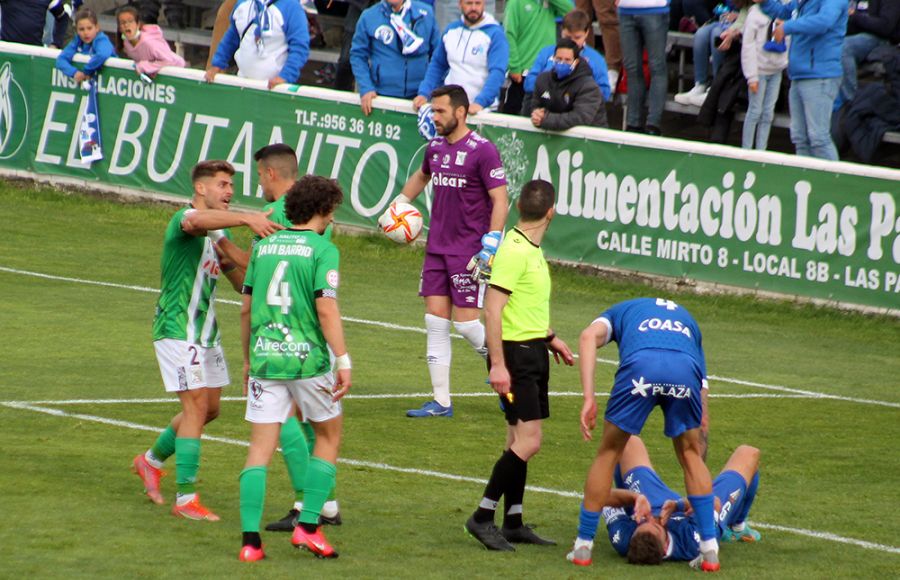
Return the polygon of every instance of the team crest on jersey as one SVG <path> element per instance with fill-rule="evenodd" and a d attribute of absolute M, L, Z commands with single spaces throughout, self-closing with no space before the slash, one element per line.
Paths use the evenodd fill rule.
<path fill-rule="evenodd" d="M 455 165 L 459 166 L 464 165 L 466 160 L 467 154 L 467 152 L 461 151 L 460 151 L 456 153 Z"/>
<path fill-rule="evenodd" d="M 374 38 L 381 41 L 386 45 L 388 45 L 392 43 L 394 39 L 394 32 L 393 28 L 387 25 L 381 25 L 375 30 L 374 34 Z"/>
<path fill-rule="evenodd" d="M 445 167 L 449 165 L 450 161 L 450 156 L 449 154 L 445 154 L 442 159 L 441 161 L 441 165 Z"/>

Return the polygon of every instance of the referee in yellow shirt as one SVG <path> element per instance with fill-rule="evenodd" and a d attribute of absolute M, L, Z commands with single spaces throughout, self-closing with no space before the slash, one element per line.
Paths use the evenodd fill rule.
<path fill-rule="evenodd" d="M 486 337 L 489 358 L 491 387 L 499 394 L 508 425 L 506 448 L 496 463 L 479 506 L 466 523 L 465 529 L 489 550 L 514 551 L 513 543 L 552 545 L 556 543 L 540 537 L 522 523 L 522 506 L 527 474 L 527 463 L 540 449 L 542 420 L 549 417 L 548 385 L 549 379 L 549 349 L 559 363 L 559 356 L 569 367 L 575 363 L 571 350 L 550 328 L 549 306 L 551 287 L 549 271 L 540 244 L 554 214 L 555 192 L 553 185 L 540 179 L 526 183 L 517 202 L 520 218 L 515 228 L 506 235 L 493 260 L 489 285 L 484 302 Z M 506 499 L 502 529 L 495 527 L 494 516 L 501 496 Z"/>

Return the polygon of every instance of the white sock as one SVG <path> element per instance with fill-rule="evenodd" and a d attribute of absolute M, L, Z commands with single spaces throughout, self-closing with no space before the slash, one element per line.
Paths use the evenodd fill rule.
<path fill-rule="evenodd" d="M 450 365 L 451 361 L 450 320 L 438 317 L 430 314 L 425 314 L 425 321 L 427 336 L 426 358 L 430 375 L 435 400 L 444 407 L 449 407 L 451 403 L 450 396 Z"/>
<path fill-rule="evenodd" d="M 339 511 L 338 504 L 337 500 L 330 500 L 325 502 L 321 510 L 320 514 L 326 517 L 335 517 Z"/>
<path fill-rule="evenodd" d="M 293 507 L 296 511 L 301 512 L 302 512 L 303 506 L 303 502 L 301 501 L 295 501 Z"/>
<path fill-rule="evenodd" d="M 730 527 L 732 531 L 740 533 L 740 532 L 744 531 L 745 527 L 745 523 L 744 522 L 740 522 L 740 523 L 732 525 Z"/>
<path fill-rule="evenodd" d="M 700 552 L 706 552 L 712 551 L 718 554 L 718 542 L 714 538 L 709 540 L 702 540 L 700 543 Z"/>
<path fill-rule="evenodd" d="M 176 498 L 176 502 L 178 506 L 184 505 L 192 501 L 196 497 L 196 493 L 189 493 L 187 494 L 177 494 Z"/>
<path fill-rule="evenodd" d="M 148 449 L 145 454 L 145 458 L 150 465 L 157 469 L 162 469 L 164 463 L 158 459 L 153 455 L 152 450 Z"/>
<path fill-rule="evenodd" d="M 454 321 L 453 324 L 457 332 L 463 336 L 475 350 L 478 354 L 484 358 L 488 355 L 485 343 L 485 329 L 480 320 L 476 319 L 471 321 L 461 322 Z"/>

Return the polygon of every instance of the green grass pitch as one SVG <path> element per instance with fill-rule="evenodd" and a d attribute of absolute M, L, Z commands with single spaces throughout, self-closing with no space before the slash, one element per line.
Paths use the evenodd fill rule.
<path fill-rule="evenodd" d="M 581 442 L 579 431 L 580 390 L 576 370 L 559 367 L 552 370 L 551 417 L 545 424 L 543 449 L 529 467 L 530 490 L 525 495 L 525 519 L 560 544 L 550 548 L 526 546 L 513 554 L 488 553 L 463 532 L 463 522 L 476 505 L 492 465 L 502 449 L 505 426 L 481 362 L 463 340 L 454 340 L 452 383 L 457 417 L 419 421 L 404 418 L 405 410 L 420 405 L 428 388 L 421 301 L 416 294 L 422 251 L 374 237 L 336 236 L 342 255 L 341 307 L 354 367 L 354 386 L 345 404 L 346 426 L 337 490 L 345 525 L 326 530 L 342 557 L 324 562 L 290 548 L 288 534 L 262 534 L 269 558 L 253 566 L 239 563 L 238 478 L 249 432 L 240 400 L 224 402 L 220 418 L 209 426 L 200 473 L 203 500 L 223 518 L 217 523 L 183 521 L 147 501 L 129 467 L 132 456 L 145 450 L 178 407 L 163 391 L 150 339 L 162 235 L 173 208 L 165 204 L 131 203 L 0 182 L 0 215 L 4 216 L 0 258 L 0 359 L 2 447 L 0 454 L 0 540 L 4 549 L 0 577 L 284 577 L 293 576 L 381 578 L 406 577 L 661 578 L 693 574 L 683 562 L 651 569 L 631 567 L 613 553 L 600 529 L 591 569 L 578 569 L 563 560 L 576 532 L 580 490 L 596 444 Z M 710 468 L 716 473 L 735 446 L 746 442 L 762 449 L 762 484 L 751 517 L 764 536 L 761 544 L 722 546 L 724 578 L 886 578 L 900 574 L 900 518 L 896 514 L 900 476 L 900 326 L 898 320 L 744 297 L 667 293 L 695 315 L 703 331 L 712 388 Z M 575 348 L 579 331 L 609 304 L 632 297 L 661 294 L 653 287 L 607 280 L 554 266 L 553 323 L 559 335 Z M 682 488 L 680 472 L 657 412 L 643 431 L 658 471 L 677 489 Z M 218 310 L 233 379 L 240 371 L 237 295 L 225 284 L 220 289 Z M 265 521 L 282 517 L 293 496 L 279 455 L 271 467 Z M 607 391 L 616 366 L 599 364 L 598 390 Z M 174 474 L 162 481 L 167 500 L 174 495 Z M 600 351 L 603 360 L 617 359 L 614 346 Z M 240 396 L 236 383 L 223 395 Z"/>

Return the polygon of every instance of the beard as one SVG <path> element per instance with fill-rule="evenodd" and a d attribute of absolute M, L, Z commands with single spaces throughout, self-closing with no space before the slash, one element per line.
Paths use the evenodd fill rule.
<path fill-rule="evenodd" d="M 444 125 L 436 125 L 436 128 L 439 135 L 445 137 L 453 133 L 458 126 L 458 121 L 454 118 L 453 118 Z"/>
<path fill-rule="evenodd" d="M 464 18 L 467 23 L 471 24 L 475 24 L 480 21 L 483 17 L 484 11 L 476 11 L 472 10 L 464 14 Z"/>

